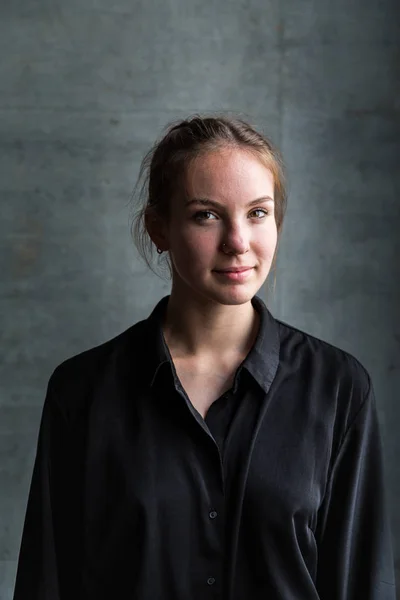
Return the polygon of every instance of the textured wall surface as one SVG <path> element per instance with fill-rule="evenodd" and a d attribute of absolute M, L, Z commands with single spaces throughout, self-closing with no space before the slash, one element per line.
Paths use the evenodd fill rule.
<path fill-rule="evenodd" d="M 359 358 L 373 376 L 384 443 L 386 475 L 399 583 L 400 567 L 400 516 L 398 509 L 400 486 L 400 359 L 400 87 L 399 83 L 400 21 L 397 0 L 357 0 L 232 0 L 228 3 L 205 0 L 70 0 L 66 3 L 46 0 L 4 0 L 0 5 L 0 268 L 1 343 L 0 388 L 0 599 L 11 599 L 19 547 L 46 385 L 53 368 L 65 358 L 108 339 L 148 314 L 156 302 L 171 286 L 148 271 L 138 257 L 129 238 L 127 206 L 141 158 L 169 121 L 199 111 L 224 110 L 239 111 L 265 130 L 282 149 L 289 170 L 290 188 L 289 208 L 281 246 L 276 293 L 270 304 L 274 315 L 347 350 Z"/>

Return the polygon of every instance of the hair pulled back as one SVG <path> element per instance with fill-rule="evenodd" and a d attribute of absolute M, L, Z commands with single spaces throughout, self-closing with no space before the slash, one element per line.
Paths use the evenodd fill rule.
<path fill-rule="evenodd" d="M 275 217 L 279 239 L 282 228 L 287 202 L 283 164 L 281 156 L 270 140 L 241 118 L 228 116 L 227 114 L 206 116 L 196 114 L 191 117 L 170 123 L 160 139 L 156 141 L 141 162 L 137 181 L 132 197 L 134 201 L 140 181 L 144 178 L 133 216 L 131 226 L 131 233 L 139 253 L 151 270 L 159 275 L 153 267 L 154 245 L 147 231 L 145 219 L 147 213 L 152 212 L 168 222 L 171 200 L 178 191 L 183 182 L 183 178 L 192 161 L 202 154 L 229 147 L 242 149 L 251 153 L 262 162 L 273 173 L 274 183 Z M 171 278 L 172 272 L 169 256 L 166 261 Z M 163 267 L 162 260 L 159 255 L 159 266 Z"/>

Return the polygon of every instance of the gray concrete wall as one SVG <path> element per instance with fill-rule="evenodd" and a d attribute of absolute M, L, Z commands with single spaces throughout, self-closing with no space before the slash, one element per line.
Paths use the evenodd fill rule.
<path fill-rule="evenodd" d="M 168 122 L 196 111 L 224 110 L 241 111 L 266 131 L 284 152 L 290 175 L 290 202 L 280 254 L 277 289 L 270 305 L 275 315 L 355 354 L 373 374 L 384 441 L 386 473 L 398 574 L 400 567 L 400 516 L 397 507 L 400 489 L 400 417 L 399 312 L 400 152 L 399 91 L 400 22 L 396 0 L 276 0 L 186 1 L 70 0 L 65 2 L 6 0 L 0 4 L 0 268 L 1 345 L 0 384 L 0 599 L 11 599 L 17 559 L 45 389 L 51 370 L 63 359 L 111 337 L 145 316 L 171 286 L 153 275 L 138 258 L 129 238 L 127 206 L 142 156 Z"/>

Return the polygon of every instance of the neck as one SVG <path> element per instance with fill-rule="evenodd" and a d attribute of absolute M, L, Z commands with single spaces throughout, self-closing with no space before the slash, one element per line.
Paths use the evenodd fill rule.
<path fill-rule="evenodd" d="M 171 353 L 176 359 L 196 359 L 218 361 L 224 360 L 228 357 L 245 357 L 251 348 L 257 335 L 259 324 L 259 315 L 252 305 L 251 301 L 241 305 L 223 305 L 216 302 L 205 303 L 203 299 L 182 300 L 172 292 L 168 304 L 163 325 L 164 337 Z"/>

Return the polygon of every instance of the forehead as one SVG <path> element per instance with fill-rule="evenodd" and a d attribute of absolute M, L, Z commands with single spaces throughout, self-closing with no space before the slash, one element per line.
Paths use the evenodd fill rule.
<path fill-rule="evenodd" d="M 247 151 L 240 149 L 225 148 L 203 154 L 192 160 L 187 169 L 184 177 L 185 187 L 188 194 L 201 192 L 210 193 L 216 190 L 223 195 L 235 192 L 242 194 L 250 195 L 262 191 L 271 195 L 274 185 L 274 178 L 272 172 L 262 159 Z"/>

